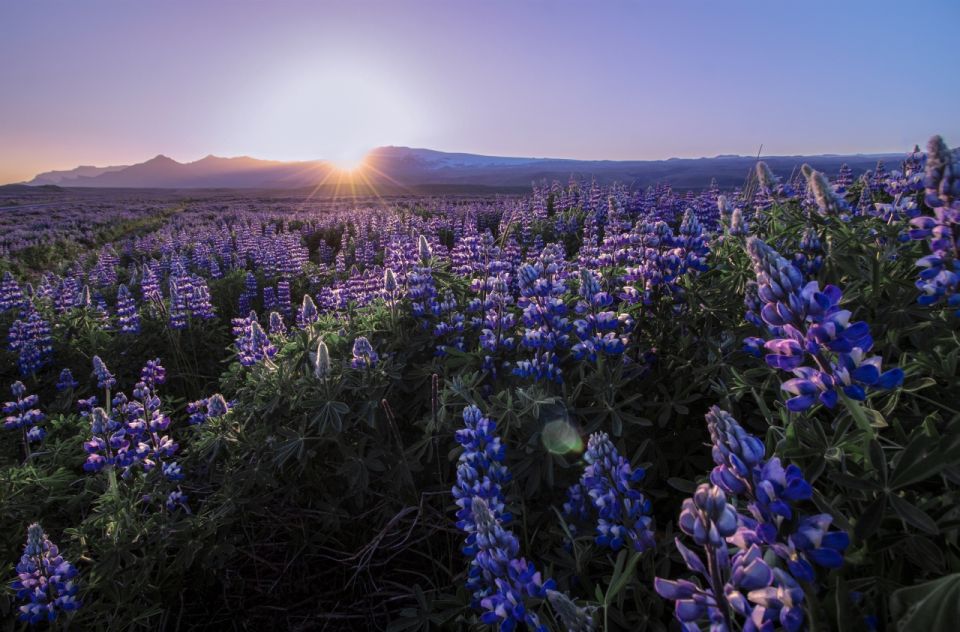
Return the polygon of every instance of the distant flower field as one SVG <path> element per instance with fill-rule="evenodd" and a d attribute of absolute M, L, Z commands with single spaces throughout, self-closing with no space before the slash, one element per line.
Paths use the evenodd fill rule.
<path fill-rule="evenodd" d="M 99 198 L 66 208 L 0 211 L 0 318 L 4 430 L 0 436 L 0 560 L 7 589 L 0 596 L 4 629 L 123 630 L 662 630 L 948 630 L 960 617 L 960 161 L 938 136 L 897 164 L 825 175 L 807 166 L 779 177 L 760 161 L 738 189 L 680 193 L 665 185 L 639 190 L 584 181 L 534 183 L 530 195 L 366 198 L 318 201 L 234 194 L 189 200 Z"/>

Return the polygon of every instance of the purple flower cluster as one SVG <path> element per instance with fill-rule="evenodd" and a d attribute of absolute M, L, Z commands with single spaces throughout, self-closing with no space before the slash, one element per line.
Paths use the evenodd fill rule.
<path fill-rule="evenodd" d="M 75 389 L 79 384 L 74 378 L 72 373 L 69 368 L 64 368 L 60 373 L 55 387 L 58 392 L 66 391 Z"/>
<path fill-rule="evenodd" d="M 352 350 L 351 368 L 364 370 L 374 368 L 379 361 L 379 356 L 366 337 L 360 336 L 355 339 Z"/>
<path fill-rule="evenodd" d="M 930 253 L 918 259 L 917 266 L 922 268 L 915 286 L 922 292 L 918 300 L 921 305 L 934 305 L 942 302 L 960 317 L 960 164 L 940 136 L 935 136 L 929 141 L 926 164 L 926 174 L 923 182 L 925 190 L 924 201 L 933 211 L 932 215 L 918 215 L 910 220 L 911 229 L 908 234 L 912 240 L 927 240 Z"/>
<path fill-rule="evenodd" d="M 158 360 L 150 360 L 142 369 L 140 379 L 134 386 L 132 400 L 121 392 L 112 397 L 110 411 L 97 407 L 92 408 L 89 414 L 91 426 L 91 439 L 83 444 L 88 456 L 83 468 L 90 472 L 97 472 L 107 469 L 119 470 L 124 478 L 129 478 L 138 467 L 147 475 L 158 468 L 166 480 L 177 481 L 183 478 L 180 468 L 175 461 L 170 460 L 176 453 L 179 446 L 166 433 L 171 423 L 170 417 L 162 410 L 157 388 L 165 382 L 166 372 Z M 112 377 L 105 379 L 104 374 L 109 375 L 101 360 L 97 372 L 101 388 L 110 388 L 106 384 L 115 383 Z"/>
<path fill-rule="evenodd" d="M 252 366 L 258 363 L 271 358 L 275 355 L 277 350 L 259 323 L 255 312 L 250 312 L 247 318 L 233 319 L 233 330 L 236 337 L 235 345 L 239 362 L 244 366 Z"/>
<path fill-rule="evenodd" d="M 773 337 L 765 342 L 759 339 L 748 339 L 748 345 L 758 348 L 761 341 L 768 352 L 765 358 L 770 367 L 792 372 L 795 377 L 783 383 L 782 388 L 793 396 L 786 403 L 791 411 L 805 411 L 818 401 L 831 409 L 837 404 L 839 390 L 852 399 L 864 400 L 867 387 L 887 389 L 900 385 L 904 372 L 897 367 L 881 373 L 881 357 L 868 355 L 874 343 L 866 322 L 850 322 L 851 312 L 838 307 L 843 293 L 836 286 L 828 285 L 822 291 L 815 280 L 804 284 L 802 272 L 761 240 L 750 237 L 746 245 L 757 276 L 757 296 L 762 306 L 759 315 Z"/>
<path fill-rule="evenodd" d="M 799 245 L 800 251 L 794 254 L 793 263 L 801 272 L 807 278 L 814 277 L 819 271 L 822 266 L 823 260 L 823 250 L 821 242 L 816 231 L 812 226 L 808 226 L 804 231 L 801 237 Z"/>
<path fill-rule="evenodd" d="M 650 502 L 636 487 L 646 474 L 642 468 L 633 468 L 618 452 L 606 433 L 597 433 L 590 436 L 584 459 L 587 464 L 579 482 L 568 489 L 568 499 L 563 508 L 565 517 L 581 521 L 591 518 L 596 520 L 596 544 L 617 551 L 626 545 L 637 551 L 644 551 L 655 546 Z"/>
<path fill-rule="evenodd" d="M 210 419 L 215 419 L 226 415 L 230 409 L 230 405 L 221 394 L 217 393 L 210 397 L 192 402 L 187 405 L 186 411 L 189 416 L 188 421 L 189 425 L 196 425 L 205 423 Z"/>
<path fill-rule="evenodd" d="M 16 401 L 8 401 L 3 404 L 2 412 L 6 416 L 3 422 L 4 428 L 10 430 L 21 429 L 25 446 L 32 442 L 41 441 L 45 436 L 45 430 L 38 425 L 45 420 L 45 415 L 37 407 L 40 398 L 35 394 L 27 395 L 25 386 L 22 382 L 18 381 L 11 386 L 11 391 Z"/>
<path fill-rule="evenodd" d="M 782 467 L 778 458 L 765 459 L 763 443 L 748 433 L 727 413 L 714 406 L 707 416 L 715 464 L 709 484 L 700 485 L 693 497 L 684 501 L 678 526 L 703 552 L 703 556 L 687 548 L 678 538 L 675 544 L 689 570 L 703 581 L 655 579 L 655 588 L 662 597 L 675 601 L 675 614 L 686 630 L 700 630 L 699 622 L 708 620 L 712 630 L 734 630 L 734 620 L 740 620 L 739 628 L 752 631 L 771 630 L 778 625 L 791 632 L 805 629 L 804 592 L 800 583 L 816 581 L 815 565 L 826 568 L 838 568 L 850 539 L 845 532 L 829 530 L 832 519 L 829 515 L 798 516 L 797 503 L 811 499 L 812 490 L 796 466 Z"/>
<path fill-rule="evenodd" d="M 633 319 L 627 314 L 619 314 L 608 309 L 613 303 L 613 296 L 602 290 L 593 273 L 584 269 L 581 273 L 581 281 L 579 291 L 581 298 L 575 309 L 580 318 L 574 321 L 574 329 L 580 341 L 572 346 L 572 353 L 577 360 L 586 359 L 592 363 L 596 363 L 599 354 L 610 357 L 618 357 L 623 354 L 629 341 L 629 333 L 634 325 Z"/>
<path fill-rule="evenodd" d="M 17 320 L 11 325 L 8 335 L 9 349 L 18 353 L 18 364 L 21 375 L 32 375 L 51 362 L 53 353 L 51 328 L 48 322 L 36 311 L 30 311 L 26 318 Z"/>
<path fill-rule="evenodd" d="M 16 593 L 17 598 L 26 602 L 19 607 L 19 619 L 34 625 L 43 621 L 54 622 L 62 612 L 68 612 L 79 608 L 81 604 L 77 598 L 78 586 L 75 579 L 78 574 L 76 568 L 60 555 L 58 547 L 49 540 L 39 524 L 35 523 L 28 527 L 26 544 L 20 561 L 16 568 L 18 578 L 10 585 Z"/>
<path fill-rule="evenodd" d="M 118 290 L 117 305 L 117 315 L 120 332 L 126 334 L 139 334 L 141 325 L 139 313 L 134 298 L 126 285 L 121 285 Z"/>
<path fill-rule="evenodd" d="M 296 321 L 297 327 L 301 329 L 307 329 L 310 325 L 318 320 L 319 314 L 316 304 L 309 294 L 303 295 L 301 307 L 298 310 Z"/>
<path fill-rule="evenodd" d="M 22 290 L 18 282 L 9 271 L 5 271 L 0 282 L 0 312 L 5 312 L 14 309 L 19 309 L 25 307 L 25 302 Z"/>
<path fill-rule="evenodd" d="M 471 561 L 466 585 L 473 595 L 473 607 L 483 610 L 482 621 L 487 624 L 499 624 L 501 630 L 513 630 L 519 624 L 526 623 L 532 630 L 546 630 L 535 613 L 529 608 L 528 599 L 545 599 L 548 591 L 556 589 L 553 580 L 544 580 L 532 563 L 519 556 L 519 541 L 507 527 L 512 518 L 505 508 L 503 486 L 510 481 L 510 473 L 504 464 L 505 450 L 496 432 L 496 423 L 483 416 L 478 408 L 470 406 L 463 413 L 464 427 L 456 432 L 456 440 L 463 448 L 457 466 L 457 480 L 452 490 L 457 507 L 457 527 L 467 534 L 462 551 Z"/>
<path fill-rule="evenodd" d="M 571 347 L 570 333 L 573 327 L 568 318 L 568 309 L 563 297 L 566 291 L 566 285 L 560 277 L 560 260 L 546 248 L 537 263 L 522 265 L 518 272 L 520 295 L 517 305 L 522 309 L 522 321 L 525 328 L 519 345 L 533 354 L 531 358 L 518 361 L 512 372 L 517 376 L 562 383 L 563 377 L 557 353 Z"/>

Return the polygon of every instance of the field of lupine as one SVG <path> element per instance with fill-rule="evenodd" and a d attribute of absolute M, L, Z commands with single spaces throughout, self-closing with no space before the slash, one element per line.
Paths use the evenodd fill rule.
<path fill-rule="evenodd" d="M 65 209 L 3 218 L 0 381 L 8 399 L 0 445 L 0 563 L 8 587 L 0 597 L 4 629 L 139 630 L 359 629 L 698 630 L 949 630 L 960 617 L 960 256 L 960 162 L 938 136 L 927 147 L 865 174 L 822 174 L 807 168 L 777 177 L 761 162 L 738 190 L 678 193 L 665 186 L 638 191 L 583 182 L 537 183 L 529 196 L 303 201 L 234 197 Z"/>

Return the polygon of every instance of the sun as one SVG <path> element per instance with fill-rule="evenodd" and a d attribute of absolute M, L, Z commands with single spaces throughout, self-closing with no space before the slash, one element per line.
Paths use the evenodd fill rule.
<path fill-rule="evenodd" d="M 366 151 L 364 154 L 358 157 L 347 157 L 332 159 L 327 161 L 335 170 L 344 174 L 353 174 L 362 169 L 365 163 Z"/>

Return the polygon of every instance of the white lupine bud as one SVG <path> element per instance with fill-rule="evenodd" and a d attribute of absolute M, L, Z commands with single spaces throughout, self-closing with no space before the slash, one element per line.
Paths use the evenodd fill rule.
<path fill-rule="evenodd" d="M 430 259 L 432 255 L 432 251 L 426 236 L 421 235 L 419 239 L 419 254 L 421 261 L 425 262 Z"/>
<path fill-rule="evenodd" d="M 331 364 L 329 352 L 328 348 L 324 341 L 320 340 L 313 358 L 314 362 L 314 376 L 320 380 L 324 380 L 328 378 L 330 374 Z"/>

